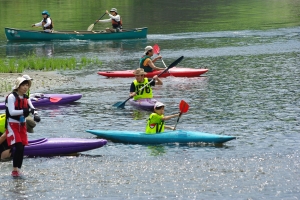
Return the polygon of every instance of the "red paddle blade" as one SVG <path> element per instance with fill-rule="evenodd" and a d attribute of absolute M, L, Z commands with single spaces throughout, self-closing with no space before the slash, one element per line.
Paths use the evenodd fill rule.
<path fill-rule="evenodd" d="M 50 102 L 51 102 L 55 103 L 60 101 L 62 98 L 49 97 L 51 98 L 49 98 Z"/>
<path fill-rule="evenodd" d="M 181 112 L 182 113 L 186 113 L 187 112 L 189 108 L 189 104 L 187 103 L 183 100 L 182 99 L 179 105 L 179 108 Z"/>
<path fill-rule="evenodd" d="M 159 54 L 160 53 L 160 49 L 158 45 L 156 44 L 154 45 L 153 46 L 153 50 L 154 54 Z"/>

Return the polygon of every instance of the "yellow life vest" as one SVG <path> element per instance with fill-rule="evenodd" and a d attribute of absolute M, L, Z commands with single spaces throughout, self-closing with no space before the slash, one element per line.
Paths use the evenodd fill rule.
<path fill-rule="evenodd" d="M 148 78 L 144 78 L 144 82 L 142 83 L 140 83 L 136 80 L 133 81 L 134 85 L 135 85 L 135 89 L 136 95 L 134 96 L 134 100 L 136 100 L 146 98 L 153 98 L 152 88 L 151 87 L 149 83 L 145 88 L 144 88 L 140 91 L 139 89 L 143 87 L 149 82 Z"/>
<path fill-rule="evenodd" d="M 1 114 L 0 117 L 0 133 L 4 133 L 6 129 L 5 126 L 6 115 L 5 114 Z"/>
<path fill-rule="evenodd" d="M 145 129 L 146 134 L 154 134 L 162 132 L 164 132 L 164 129 L 165 125 L 163 120 L 162 120 L 164 116 L 165 115 L 159 115 L 156 113 L 152 113 L 149 117 L 148 121 L 147 119 L 146 131 Z"/>

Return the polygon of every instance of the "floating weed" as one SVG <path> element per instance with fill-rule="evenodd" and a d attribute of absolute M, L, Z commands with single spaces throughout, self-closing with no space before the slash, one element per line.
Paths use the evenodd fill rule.
<path fill-rule="evenodd" d="M 52 70 L 74 70 L 78 69 L 80 70 L 84 68 L 85 67 L 92 65 L 98 65 L 96 66 L 102 65 L 102 62 L 98 60 L 100 59 L 94 58 L 89 58 L 83 57 L 79 59 L 73 58 L 75 57 L 67 58 L 57 58 L 37 57 L 37 56 L 33 54 L 31 54 L 27 56 L 28 57 L 18 59 L 14 58 L 9 58 L 1 59 L 0 57 L 0 72 L 3 73 L 16 73 L 14 72 L 22 73 L 23 71 L 28 69 L 31 70 L 54 71 Z"/>

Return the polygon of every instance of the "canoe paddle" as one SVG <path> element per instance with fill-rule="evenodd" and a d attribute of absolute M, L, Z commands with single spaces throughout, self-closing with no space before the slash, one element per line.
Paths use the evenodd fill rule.
<path fill-rule="evenodd" d="M 173 131 L 176 130 L 176 127 L 182 114 L 187 112 L 189 108 L 189 104 L 187 103 L 183 100 L 182 99 L 179 105 L 180 113 L 178 117 L 177 121 L 174 127 Z"/>
<path fill-rule="evenodd" d="M 175 66 L 179 63 L 181 62 L 184 57 L 185 56 L 182 56 L 179 58 L 170 65 L 159 74 L 157 75 L 158 77 L 162 74 L 164 73 L 171 68 Z M 131 97 L 127 98 L 124 102 L 118 102 L 113 105 L 115 107 L 120 108 L 124 108 L 125 105 L 128 100 L 132 98 L 133 97 Z M 154 79 L 153 79 L 145 85 L 141 88 L 140 87 L 139 91 L 143 90 L 146 86 L 150 84 Z"/>
<path fill-rule="evenodd" d="M 93 26 L 99 21 L 96 21 L 96 22 L 90 25 L 87 29 L 87 31 L 93 31 L 91 30 L 95 27 Z M 107 13 L 104 13 L 98 20 L 102 19 L 102 17 Z"/>
<path fill-rule="evenodd" d="M 155 54 L 159 55 L 160 53 L 160 48 L 156 43 L 153 47 L 154 54 Z M 161 59 L 162 63 L 164 64 L 165 68 L 167 68 L 165 63 L 164 62 L 162 58 Z"/>

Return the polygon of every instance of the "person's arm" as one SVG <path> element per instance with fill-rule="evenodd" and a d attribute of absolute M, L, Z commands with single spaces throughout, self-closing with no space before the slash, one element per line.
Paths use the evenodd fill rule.
<path fill-rule="evenodd" d="M 136 95 L 135 88 L 135 86 L 133 82 L 132 81 L 130 88 L 130 92 L 129 96 L 132 97 Z"/>
<path fill-rule="evenodd" d="M 14 104 L 16 99 L 15 98 L 13 94 L 10 94 L 8 97 L 8 101 L 7 105 L 8 109 L 10 115 L 13 116 L 23 115 L 23 110 L 15 110 L 15 106 Z"/>
<path fill-rule="evenodd" d="M 43 19 L 42 21 L 38 23 L 32 24 L 32 27 L 37 26 L 37 27 L 42 26 Z"/>
<path fill-rule="evenodd" d="M 0 137 L 0 144 L 2 144 L 6 139 L 6 134 L 4 132 Z"/>
<path fill-rule="evenodd" d="M 157 61 L 158 59 L 162 59 L 162 56 L 158 56 L 152 60 L 153 63 Z"/>
<path fill-rule="evenodd" d="M 30 98 L 28 98 L 28 104 L 30 108 L 35 109 L 35 108 L 32 103 Z"/>
<path fill-rule="evenodd" d="M 179 113 L 177 114 L 170 115 L 168 116 L 164 116 L 163 118 L 164 122 L 166 120 L 168 120 L 172 118 L 177 117 L 181 114 Z"/>
<path fill-rule="evenodd" d="M 163 70 L 166 68 L 160 68 L 155 66 L 151 59 L 147 59 L 148 61 L 148 66 L 149 66 L 154 70 Z"/>
<path fill-rule="evenodd" d="M 155 85 L 163 85 L 163 83 L 161 79 L 156 75 L 152 78 L 155 80 Z"/>
<path fill-rule="evenodd" d="M 45 28 L 51 25 L 51 19 L 49 18 L 48 17 L 46 21 L 48 22 L 44 25 Z"/>
<path fill-rule="evenodd" d="M 104 23 L 111 22 L 111 19 L 106 19 L 102 20 L 96 20 L 96 22 Z"/>
<path fill-rule="evenodd" d="M 112 19 L 116 20 L 118 23 L 120 20 L 120 15 L 112 16 L 114 15 L 109 14 L 109 17 Z"/>
<path fill-rule="evenodd" d="M 167 128 L 173 130 L 174 130 L 174 127 L 166 125 L 165 124 L 165 128 Z"/>

